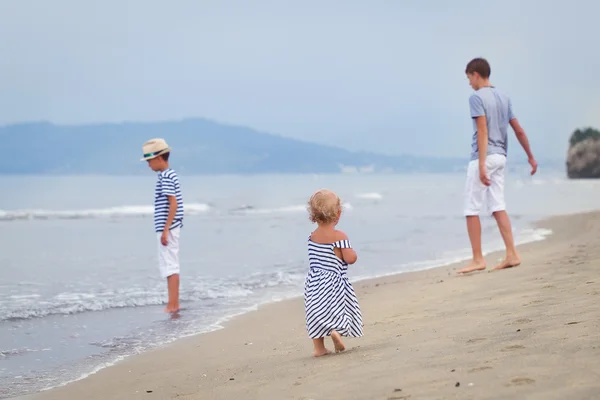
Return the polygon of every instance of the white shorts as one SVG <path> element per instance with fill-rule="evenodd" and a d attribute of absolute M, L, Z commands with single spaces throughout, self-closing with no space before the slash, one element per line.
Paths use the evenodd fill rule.
<path fill-rule="evenodd" d="M 490 186 L 485 186 L 481 181 L 479 175 L 479 160 L 472 160 L 468 165 L 465 192 L 464 216 L 475 216 L 479 215 L 485 202 L 487 205 L 487 209 L 490 214 L 500 211 L 504 211 L 506 208 L 504 194 L 504 181 L 506 162 L 506 156 L 499 154 L 494 154 L 486 156 L 486 171 L 487 175 L 490 180 Z"/>
<path fill-rule="evenodd" d="M 158 261 L 160 273 L 162 278 L 166 278 L 174 274 L 180 274 L 179 251 L 179 245 L 180 227 L 169 230 L 168 239 L 168 243 L 165 247 L 161 242 L 162 232 L 157 233 L 158 245 Z"/>

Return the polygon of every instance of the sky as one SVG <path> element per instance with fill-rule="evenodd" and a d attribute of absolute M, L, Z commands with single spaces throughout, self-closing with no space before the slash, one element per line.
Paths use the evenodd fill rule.
<path fill-rule="evenodd" d="M 570 133 L 578 127 L 593 126 L 600 128 L 600 30 L 596 29 L 600 3 L 594 0 L 506 0 L 501 2 L 430 0 L 304 0 L 300 2 L 257 0 L 159 0 L 0 0 L 0 125 L 42 120 L 63 124 L 133 121 L 153 121 L 200 117 L 300 139 L 389 154 L 404 154 L 469 157 L 472 130 L 467 99 L 472 92 L 463 70 L 472 57 L 487 57 L 492 67 L 491 82 L 510 96 L 515 112 L 529 136 L 537 158 L 564 158 Z M 512 140 L 509 151 L 525 157 Z"/>

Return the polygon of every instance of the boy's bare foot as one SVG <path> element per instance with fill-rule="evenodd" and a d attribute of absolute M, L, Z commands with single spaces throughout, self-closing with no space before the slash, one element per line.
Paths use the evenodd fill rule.
<path fill-rule="evenodd" d="M 331 334 L 332 341 L 333 341 L 336 353 L 342 352 L 346 349 L 344 344 L 342 341 L 341 335 L 336 331 L 332 331 Z"/>
<path fill-rule="evenodd" d="M 176 313 L 180 310 L 179 306 L 175 305 L 176 306 L 167 305 L 166 309 L 165 307 L 165 312 L 170 313 Z"/>
<path fill-rule="evenodd" d="M 319 357 L 331 354 L 332 352 L 329 350 L 325 348 L 324 350 L 315 351 L 314 356 L 315 357 Z"/>
<path fill-rule="evenodd" d="M 508 268 L 516 267 L 520 265 L 521 261 L 519 257 L 507 257 L 506 259 L 495 267 L 494 266 L 493 270 L 498 270 Z"/>
<path fill-rule="evenodd" d="M 485 261 L 478 261 L 480 262 L 475 261 L 471 261 L 466 267 L 456 272 L 459 274 L 463 274 L 472 272 L 477 271 L 485 270 L 486 266 Z"/>

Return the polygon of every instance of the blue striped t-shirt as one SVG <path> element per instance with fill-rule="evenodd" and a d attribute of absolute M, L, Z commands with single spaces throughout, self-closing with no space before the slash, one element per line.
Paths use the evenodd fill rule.
<path fill-rule="evenodd" d="M 155 190 L 154 215 L 155 232 L 163 232 L 169 212 L 169 203 L 168 196 L 175 196 L 177 203 L 177 209 L 175 217 L 170 227 L 172 229 L 183 226 L 184 209 L 183 202 L 179 180 L 175 171 L 169 168 L 163 171 L 159 172 Z"/>

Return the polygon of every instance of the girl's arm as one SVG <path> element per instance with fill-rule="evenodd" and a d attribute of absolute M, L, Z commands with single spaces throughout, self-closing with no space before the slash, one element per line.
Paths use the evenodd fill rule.
<path fill-rule="evenodd" d="M 357 260 L 357 255 L 355 251 L 355 250 L 350 247 L 346 248 L 340 248 L 342 260 L 348 264 L 354 264 Z M 336 241 L 347 240 L 348 240 L 348 237 L 344 232 L 340 231 L 336 231 Z"/>

